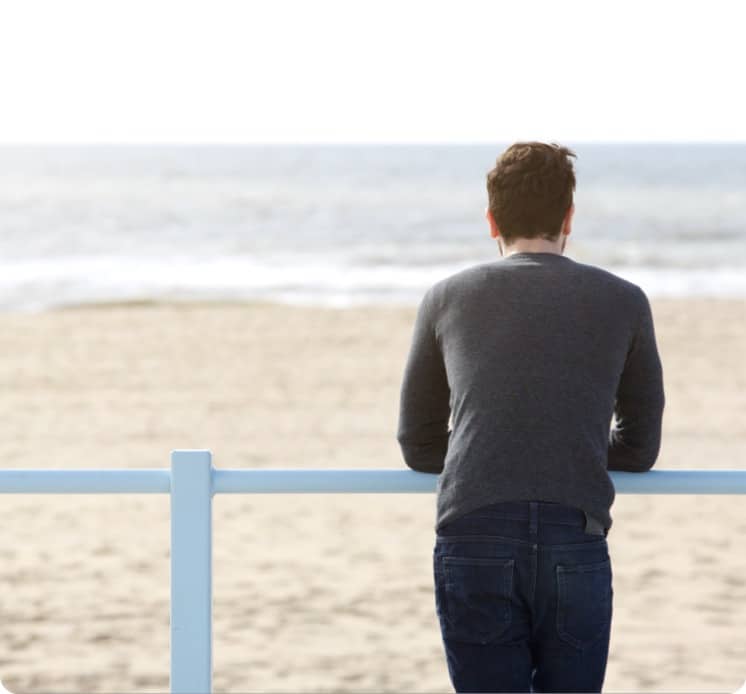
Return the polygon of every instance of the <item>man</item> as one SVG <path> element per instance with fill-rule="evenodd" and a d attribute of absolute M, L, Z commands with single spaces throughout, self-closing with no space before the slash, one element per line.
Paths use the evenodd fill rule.
<path fill-rule="evenodd" d="M 607 470 L 645 472 L 653 466 L 659 452 L 664 398 L 662 371 L 648 298 L 638 286 L 600 268 L 575 261 L 563 255 L 574 212 L 575 177 L 570 150 L 553 143 L 521 142 L 509 146 L 486 177 L 489 202 L 486 216 L 503 258 L 466 269 L 435 283 L 424 295 L 415 322 L 411 347 L 403 376 L 397 437 L 409 468 L 438 475 L 433 563 L 436 605 L 451 681 L 458 692 L 601 691 L 607 662 L 613 598 L 612 575 L 607 539 L 615 491 Z"/>

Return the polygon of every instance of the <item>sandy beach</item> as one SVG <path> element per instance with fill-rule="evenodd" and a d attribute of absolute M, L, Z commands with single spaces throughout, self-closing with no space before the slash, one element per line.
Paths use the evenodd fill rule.
<path fill-rule="evenodd" d="M 415 308 L 324 309 L 255 303 L 208 305 L 119 305 L 0 316 L 0 449 L 5 468 L 166 468 L 173 448 L 210 448 L 216 467 L 404 468 L 395 436 L 400 381 L 411 335 Z M 225 692 L 451 692 L 434 605 L 431 554 L 434 541 L 434 494 L 285 495 L 217 495 L 214 499 L 214 691 Z M 169 683 L 169 508 L 167 495 L 1 495 L 0 518 L 0 679 L 12 692 L 167 692 Z M 746 500 L 743 496 L 619 495 L 611 510 L 614 524 L 608 538 L 614 576 L 614 615 L 604 692 L 733 692 L 746 681 Z M 667 396 L 659 469 L 746 469 L 746 300 L 652 300 Z"/>

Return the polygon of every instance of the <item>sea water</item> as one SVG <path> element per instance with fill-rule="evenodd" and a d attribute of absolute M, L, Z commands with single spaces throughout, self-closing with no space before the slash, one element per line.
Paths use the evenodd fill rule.
<path fill-rule="evenodd" d="M 484 215 L 487 204 L 486 175 L 507 143 L 468 145 L 353 145 L 0 147 L 0 310 L 37 310 L 63 305 L 122 301 L 262 299 L 319 305 L 416 304 L 432 282 L 471 265 L 500 258 Z M 746 144 L 564 144 L 576 151 L 576 209 L 565 255 L 578 261 L 598 265 L 638 283 L 650 296 L 746 296 Z"/>

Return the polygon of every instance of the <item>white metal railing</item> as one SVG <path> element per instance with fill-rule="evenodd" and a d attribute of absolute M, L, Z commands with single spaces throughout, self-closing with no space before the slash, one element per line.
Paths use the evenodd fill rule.
<path fill-rule="evenodd" d="M 171 539 L 170 690 L 174 693 L 212 692 L 212 496 L 216 493 L 433 493 L 439 476 L 406 469 L 217 469 L 212 467 L 212 453 L 208 450 L 174 450 L 171 455 L 171 469 L 64 470 L 54 469 L 0 469 L 0 493 L 170 493 Z M 644 473 L 609 472 L 617 493 L 638 494 L 746 494 L 746 470 L 668 470 L 654 469 Z"/>

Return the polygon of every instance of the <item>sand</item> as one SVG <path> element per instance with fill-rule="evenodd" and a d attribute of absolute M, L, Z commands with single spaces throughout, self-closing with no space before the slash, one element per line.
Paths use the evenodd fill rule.
<path fill-rule="evenodd" d="M 414 317 L 414 308 L 321 309 L 256 303 L 240 305 L 125 305 L 0 316 L 0 451 L 6 468 L 166 468 L 173 448 L 210 448 L 216 467 L 404 468 L 395 437 L 400 381 Z M 214 691 L 219 692 L 451 692 L 434 604 L 431 554 L 434 541 L 434 494 L 217 495 L 214 499 Z M 169 508 L 167 495 L 39 495 L 0 496 L 0 680 L 13 692 L 169 691 Z M 614 575 L 614 618 L 604 691 L 735 691 L 746 679 L 746 498 L 740 496 L 618 495 L 611 512 L 615 522 L 608 539 Z M 703 300 L 653 300 L 667 396 L 659 468 L 746 468 L 746 301 Z"/>

